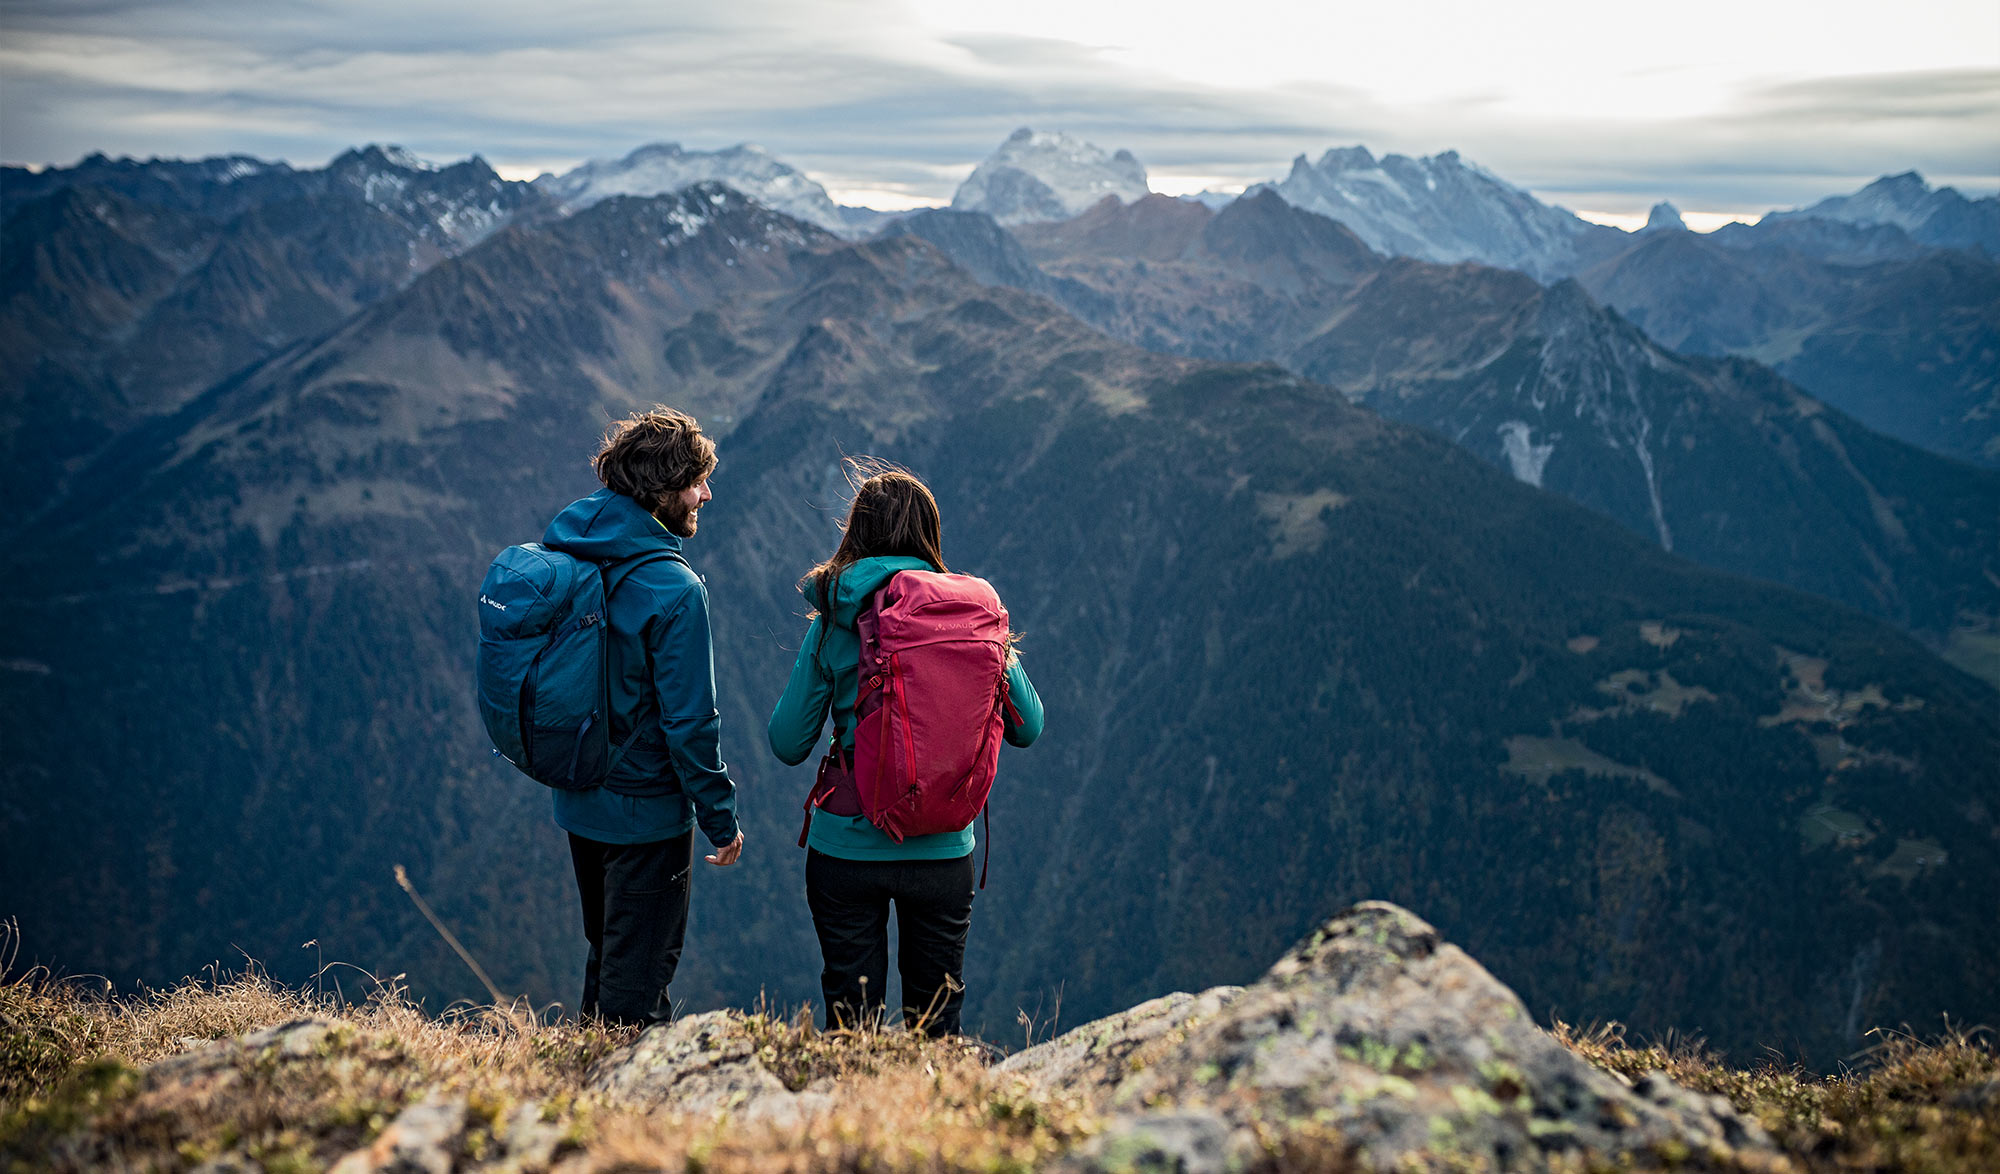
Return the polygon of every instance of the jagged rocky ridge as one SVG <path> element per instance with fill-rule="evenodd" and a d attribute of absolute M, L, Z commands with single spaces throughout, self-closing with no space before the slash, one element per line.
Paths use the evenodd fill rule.
<path fill-rule="evenodd" d="M 1300 155 L 1286 179 L 1254 187 L 1341 222 L 1381 254 L 1449 263 L 1468 261 L 1524 272 L 1545 283 L 1575 276 L 1602 303 L 1620 311 L 1668 348 L 1712 356 L 1737 355 L 1765 363 L 1873 429 L 1942 454 L 1991 466 L 2000 461 L 2000 233 L 2000 196 L 1969 200 L 1952 188 L 1933 189 L 1915 172 L 1881 178 L 1856 193 L 1701 234 L 1689 233 L 1670 204 L 1656 205 L 1645 229 L 1631 235 L 1548 205 L 1451 152 L 1419 160 L 1393 154 L 1380 160 L 1358 146 L 1327 151 L 1316 164 Z"/>
<path fill-rule="evenodd" d="M 85 458 L 140 420 L 171 412 L 224 376 L 327 329 L 509 223 L 547 212 L 543 199 L 526 185 L 504 181 L 478 157 L 439 169 L 393 147 L 346 151 L 323 169 L 303 171 L 239 158 L 188 163 L 86 160 L 75 168 L 29 173 L 7 168 L 4 261 L 0 268 L 0 493 L 11 515 L 27 514 L 48 501 Z"/>

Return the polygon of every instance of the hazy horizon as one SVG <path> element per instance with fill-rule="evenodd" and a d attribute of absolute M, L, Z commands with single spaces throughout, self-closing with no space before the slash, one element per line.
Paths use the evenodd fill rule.
<path fill-rule="evenodd" d="M 1973 195 L 2000 190 L 2000 10 L 1969 0 L 1921 0 L 1887 25 L 1860 3 L 1685 4 L 1668 13 L 1550 0 L 1500 11 L 1435 0 L 1385 10 L 1344 4 L 1303 11 L 1268 0 L 1240 0 L 1221 21 L 1213 8 L 1160 3 L 1135 16 L 1127 6 L 1025 0 L 998 12 L 934 0 L 752 0 L 726 9 L 597 1 L 561 10 L 512 0 L 472 8 L 428 0 L 272 7 L 241 0 L 201 0 L 169 6 L 117 0 L 0 2 L 0 157 L 14 164 L 63 165 L 88 155 L 194 157 L 241 153 L 311 167 L 353 145 L 391 142 L 440 161 L 478 154 L 515 179 L 669 140 L 706 150 L 752 141 L 809 174 L 841 201 L 890 209 L 946 202 L 969 170 L 1018 125 L 1060 131 L 1136 155 L 1167 195 L 1282 178 L 1294 156 L 1362 142 L 1378 154 L 1459 152 L 1517 186 L 1594 219 L 1638 223 L 1655 201 L 1673 201 L 1697 228 L 1808 203 L 1908 169 Z"/>

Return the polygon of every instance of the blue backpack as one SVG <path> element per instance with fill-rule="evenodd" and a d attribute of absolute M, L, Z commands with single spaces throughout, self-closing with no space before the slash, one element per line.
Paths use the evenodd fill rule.
<path fill-rule="evenodd" d="M 614 750 L 610 741 L 607 601 L 632 570 L 659 559 L 685 560 L 668 551 L 603 566 L 535 543 L 507 547 L 493 561 L 481 585 L 479 608 L 481 630 L 475 670 L 478 711 L 498 755 L 540 783 L 563 790 L 585 790 L 602 785 L 643 727 L 635 728 Z"/>

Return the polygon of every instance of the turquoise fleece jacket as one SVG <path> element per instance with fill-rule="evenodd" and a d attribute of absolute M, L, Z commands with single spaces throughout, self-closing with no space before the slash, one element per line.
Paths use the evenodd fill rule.
<path fill-rule="evenodd" d="M 785 691 L 769 719 L 768 740 L 773 753 L 783 762 L 795 766 L 811 756 L 830 711 L 836 739 L 850 753 L 854 745 L 853 712 L 857 688 L 859 644 L 854 622 L 872 594 L 899 571 L 934 568 L 920 558 L 880 557 L 857 561 L 839 577 L 834 598 L 811 622 Z M 807 845 L 826 855 L 855 860 L 906 860 L 951 859 L 969 854 L 975 846 L 971 824 L 959 831 L 907 838 L 900 846 L 861 816 L 845 817 L 814 809 Z M 1006 742 L 1022 748 L 1032 744 L 1044 729 L 1043 705 L 1017 656 L 1009 659 L 1008 680 L 1011 700 L 1020 718 L 1018 724 L 1009 716 L 1004 730 Z M 809 605 L 821 602 L 808 596 Z"/>
<path fill-rule="evenodd" d="M 657 557 L 629 572 L 607 605 L 611 723 L 608 731 L 616 743 L 636 728 L 640 731 L 604 786 L 581 792 L 554 791 L 554 819 L 561 828 L 588 839 L 613 844 L 647 843 L 686 834 L 698 823 L 711 844 L 726 845 L 736 837 L 735 788 L 719 755 L 719 724 L 706 584 L 681 560 Z M 647 555 L 680 554 L 681 541 L 632 499 L 606 489 L 573 503 L 551 522 L 542 540 L 546 546 L 604 565 Z"/>

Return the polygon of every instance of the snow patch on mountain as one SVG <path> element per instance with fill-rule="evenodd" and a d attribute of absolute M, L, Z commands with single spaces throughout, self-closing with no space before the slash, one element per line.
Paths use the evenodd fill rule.
<path fill-rule="evenodd" d="M 221 167 L 214 177 L 217 182 L 230 183 L 271 170 L 273 166 L 255 158 L 244 156 L 232 156 L 213 161 Z"/>
<path fill-rule="evenodd" d="M 1378 160 L 1363 145 L 1326 151 L 1316 164 L 1299 155 L 1286 179 L 1265 185 L 1291 204 L 1339 220 L 1378 252 L 1447 263 L 1470 261 L 1525 271 L 1543 280 L 1565 275 L 1619 247 L 1630 238 L 1616 229 L 1587 222 L 1565 209 L 1545 204 L 1452 151 L 1419 159 L 1392 154 Z"/>
<path fill-rule="evenodd" d="M 324 174 L 325 183 L 350 186 L 368 202 L 416 229 L 420 238 L 450 255 L 484 239 L 537 199 L 527 185 L 505 182 L 479 155 L 448 165 L 433 164 L 398 146 L 373 145 L 345 152 L 330 163 Z M 412 267 L 427 267 L 428 260 L 412 253 Z"/>
<path fill-rule="evenodd" d="M 1532 428 L 1526 421 L 1511 419 L 1500 424 L 1497 429 L 1501 441 L 1503 453 L 1514 476 L 1519 480 L 1537 488 L 1541 488 L 1544 471 L 1555 447 L 1553 442 L 1537 445 L 1532 442 Z"/>
<path fill-rule="evenodd" d="M 951 205 L 952 210 L 985 212 L 1003 225 L 1072 218 L 1112 195 L 1126 204 L 1151 194 L 1144 166 L 1124 148 L 1109 154 L 1093 144 L 1060 132 L 1037 132 L 1024 126 L 1013 133 L 958 187 Z"/>
<path fill-rule="evenodd" d="M 594 160 L 562 175 L 545 174 L 534 181 L 534 187 L 557 200 L 567 214 L 617 195 L 648 197 L 673 193 L 708 180 L 725 184 L 769 208 L 834 232 L 850 232 L 854 218 L 844 213 L 819 183 L 753 145 L 742 144 L 716 151 L 687 150 L 677 143 L 656 143 L 640 147 L 619 160 Z"/>

